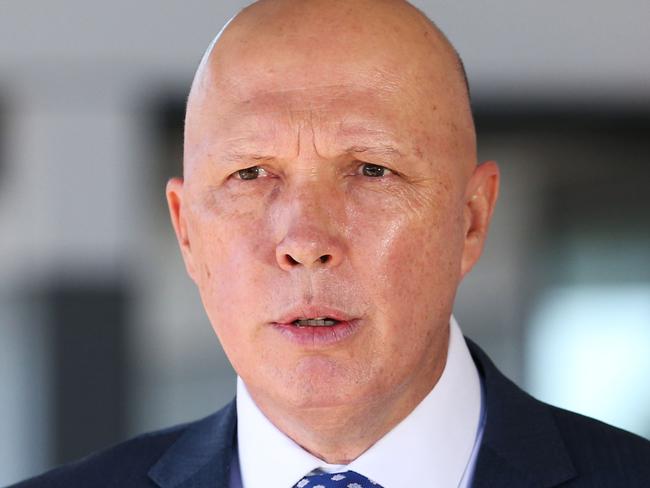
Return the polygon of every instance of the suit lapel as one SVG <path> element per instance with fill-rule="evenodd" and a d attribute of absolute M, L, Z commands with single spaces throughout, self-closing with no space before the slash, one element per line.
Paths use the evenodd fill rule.
<path fill-rule="evenodd" d="M 500 373 L 483 351 L 471 341 L 467 340 L 470 351 L 484 382 L 485 392 L 486 423 L 475 469 L 473 487 L 479 488 L 503 486 L 532 487 L 553 487 L 575 477 L 576 473 L 549 407 L 531 397 Z"/>
<path fill-rule="evenodd" d="M 508 486 L 527 487 L 552 487 L 574 478 L 576 473 L 556 425 L 549 407 L 529 396 L 501 374 L 481 349 L 468 339 L 468 346 L 485 385 L 486 421 L 473 479 L 473 488 L 480 488 Z M 236 409 L 234 400 L 215 414 L 192 425 L 166 452 L 147 474 L 160 488 L 228 488 L 230 473 L 230 465 L 236 443 Z"/>
<path fill-rule="evenodd" d="M 230 473 L 230 466 L 236 441 L 236 407 L 234 399 L 220 411 L 190 426 L 186 432 L 167 450 L 163 456 L 151 469 L 148 473 L 149 477 L 162 488 L 228 488 Z"/>

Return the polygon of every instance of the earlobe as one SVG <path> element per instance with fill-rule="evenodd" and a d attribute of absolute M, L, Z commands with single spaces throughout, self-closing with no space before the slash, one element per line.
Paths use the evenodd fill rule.
<path fill-rule="evenodd" d="M 461 272 L 462 276 L 468 273 L 480 257 L 487 235 L 489 226 L 498 195 L 499 187 L 499 170 L 495 161 L 487 161 L 477 166 L 474 171 L 467 186 L 465 197 L 464 222 L 464 246 Z"/>
<path fill-rule="evenodd" d="M 185 217 L 183 209 L 183 189 L 184 181 L 181 177 L 176 177 L 169 180 L 166 187 L 166 196 L 171 219 L 172 223 L 186 267 L 188 273 L 194 280 L 194 270 L 191 246 Z"/>

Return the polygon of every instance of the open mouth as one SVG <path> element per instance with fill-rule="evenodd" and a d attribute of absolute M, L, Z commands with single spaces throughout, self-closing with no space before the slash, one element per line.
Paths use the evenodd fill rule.
<path fill-rule="evenodd" d="M 292 324 L 298 327 L 328 327 L 336 325 L 341 321 L 328 317 L 318 317 L 316 318 L 304 318 L 293 320 Z"/>
<path fill-rule="evenodd" d="M 362 320 L 358 317 L 352 316 L 338 310 L 324 307 L 306 307 L 302 310 L 290 312 L 271 323 L 275 329 L 292 342 L 302 348 L 311 348 L 328 347 L 338 343 L 353 335 L 361 326 Z"/>

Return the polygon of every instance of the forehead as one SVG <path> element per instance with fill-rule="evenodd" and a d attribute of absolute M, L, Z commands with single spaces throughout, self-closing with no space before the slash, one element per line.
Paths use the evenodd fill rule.
<path fill-rule="evenodd" d="M 308 127 L 313 135 L 346 144 L 353 138 L 391 138 L 422 151 L 433 148 L 438 152 L 442 149 L 457 149 L 461 138 L 471 142 L 471 117 L 467 117 L 464 100 L 459 99 L 449 77 L 449 65 L 434 56 L 428 56 L 428 61 L 393 50 L 364 46 L 335 52 L 320 40 L 322 48 L 302 49 L 300 43 L 271 47 L 249 42 L 245 38 L 238 44 L 232 38 L 226 43 L 218 43 L 204 72 L 200 73 L 191 94 L 186 121 L 186 157 L 190 157 L 193 148 L 229 144 L 236 140 L 277 145 L 282 137 Z"/>
<path fill-rule="evenodd" d="M 216 92 L 219 96 L 208 97 L 200 107 L 201 117 L 200 137 L 195 132 L 193 139 L 203 147 L 209 146 L 213 150 L 233 148 L 252 152 L 276 150 L 294 142 L 301 132 L 315 139 L 319 146 L 338 147 L 366 146 L 379 147 L 400 147 L 408 152 L 415 151 L 432 136 L 424 120 L 421 104 L 411 102 L 414 95 L 401 92 L 392 83 L 385 86 L 369 86 L 357 82 L 316 85 L 308 87 L 286 87 L 282 89 L 267 86 L 246 90 L 239 86 L 225 95 L 223 89 Z"/>
<path fill-rule="evenodd" d="M 298 124 L 303 125 L 307 123 L 324 127 L 328 126 L 342 132 L 350 132 L 357 126 L 362 125 L 372 130 L 398 129 L 400 120 L 394 120 L 405 107 L 391 91 L 381 88 L 360 86 L 356 84 L 337 84 L 300 88 L 273 90 L 258 90 L 253 94 L 240 100 L 233 99 L 228 105 L 224 105 L 217 118 L 229 123 L 228 127 L 240 129 L 250 123 Z"/>

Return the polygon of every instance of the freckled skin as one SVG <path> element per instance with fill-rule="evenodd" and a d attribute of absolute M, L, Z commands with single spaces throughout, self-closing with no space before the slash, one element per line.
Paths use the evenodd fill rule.
<path fill-rule="evenodd" d="M 467 97 L 451 46 L 413 7 L 397 1 L 352 1 L 312 1 L 306 2 L 270 1 L 256 3 L 232 21 L 198 71 L 189 100 L 185 136 L 185 180 L 170 180 L 167 191 L 171 214 L 189 274 L 197 285 L 207 314 L 233 366 L 246 383 L 257 404 L 274 424 L 305 448 L 325 460 L 338 463 L 354 459 L 405 417 L 434 386 L 445 366 L 449 321 L 457 286 L 480 255 L 497 192 L 499 174 L 493 162 L 476 166 L 475 138 Z M 269 325 L 292 307 L 304 304 L 317 304 L 336 308 L 360 320 L 360 326 L 353 335 L 329 347 L 314 350 L 290 342 Z M 238 170 L 260 167 L 260 176 L 250 180 L 238 179 Z M 380 177 L 364 175 L 364 162 L 387 169 Z"/>

